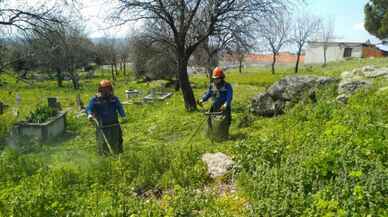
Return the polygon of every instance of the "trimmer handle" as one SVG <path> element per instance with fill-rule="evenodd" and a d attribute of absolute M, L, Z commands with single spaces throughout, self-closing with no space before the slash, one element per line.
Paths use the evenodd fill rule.
<path fill-rule="evenodd" d="M 224 112 L 220 111 L 222 112 L 205 112 L 204 114 L 207 116 L 219 116 L 224 114 Z"/>

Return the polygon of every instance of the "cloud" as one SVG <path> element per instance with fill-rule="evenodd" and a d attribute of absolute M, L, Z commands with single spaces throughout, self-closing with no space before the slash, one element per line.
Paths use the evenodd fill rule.
<path fill-rule="evenodd" d="M 365 31 L 364 22 L 359 22 L 361 23 L 357 23 L 353 25 L 353 29 L 356 30 L 361 31 Z"/>

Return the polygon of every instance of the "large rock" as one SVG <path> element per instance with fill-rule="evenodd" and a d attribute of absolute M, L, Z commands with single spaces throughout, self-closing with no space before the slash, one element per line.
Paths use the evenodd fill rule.
<path fill-rule="evenodd" d="M 336 100 L 341 103 L 343 104 L 347 104 L 349 96 L 345 94 L 340 94 L 342 95 L 337 96 Z"/>
<path fill-rule="evenodd" d="M 364 68 L 363 71 L 364 76 L 368 78 L 376 78 L 386 76 L 388 76 L 388 68 L 384 68 L 376 69 L 372 70 L 372 68 Z"/>
<path fill-rule="evenodd" d="M 276 100 L 268 93 L 260 93 L 252 99 L 252 103 L 251 107 L 253 112 L 256 114 L 264 116 L 268 116 L 268 117 L 276 115 L 281 114 L 283 113 L 284 103 L 285 102 L 280 100 Z"/>
<path fill-rule="evenodd" d="M 368 80 L 343 80 L 339 83 L 338 88 L 338 94 L 342 95 L 343 94 L 350 95 L 357 91 L 357 90 L 370 88 L 372 86 L 372 82 Z"/>
<path fill-rule="evenodd" d="M 224 154 L 219 152 L 220 153 L 213 153 L 215 154 L 210 153 L 206 153 L 201 157 L 202 161 L 204 161 L 207 166 L 210 177 L 214 178 L 221 177 L 223 176 L 233 168 L 234 162 L 231 158 Z"/>
<path fill-rule="evenodd" d="M 341 78 L 344 80 L 358 80 L 376 78 L 380 77 L 384 77 L 388 76 L 388 68 L 377 68 L 374 66 L 365 66 L 362 68 L 354 69 L 351 71 L 346 71 L 341 74 Z"/>
<path fill-rule="evenodd" d="M 252 99 L 251 110 L 254 114 L 265 116 L 272 116 L 282 114 L 287 103 L 288 102 L 296 102 L 303 98 L 306 94 L 311 97 L 315 96 L 315 90 L 319 87 L 337 81 L 333 78 L 327 77 L 323 77 L 311 76 L 305 75 L 307 76 L 288 76 L 280 80 L 274 84 L 268 89 L 266 93 L 259 94 Z"/>
<path fill-rule="evenodd" d="M 349 71 L 344 71 L 341 75 L 341 79 L 344 80 L 351 80 L 354 76 L 353 72 Z"/>
<path fill-rule="evenodd" d="M 341 80 L 338 86 L 338 92 L 339 96 L 337 97 L 337 101 L 346 104 L 348 98 L 354 93 L 359 90 L 364 89 L 364 90 L 368 89 L 373 85 L 373 81 L 378 78 L 383 78 L 388 79 L 388 68 L 377 68 L 374 66 L 369 66 L 369 65 L 362 68 L 354 69 L 351 71 L 346 71 L 341 74 Z"/>

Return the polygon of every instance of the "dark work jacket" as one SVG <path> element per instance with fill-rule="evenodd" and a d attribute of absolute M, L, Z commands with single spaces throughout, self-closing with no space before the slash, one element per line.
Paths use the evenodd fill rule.
<path fill-rule="evenodd" d="M 118 115 L 119 113 L 121 117 L 125 117 L 125 112 L 121 103 L 118 97 L 114 96 L 107 98 L 106 98 L 95 96 L 90 101 L 88 105 L 86 110 L 88 114 L 92 114 L 96 117 L 100 124 L 105 125 L 115 124 L 118 123 Z"/>
<path fill-rule="evenodd" d="M 208 90 L 202 98 L 203 101 L 207 101 L 211 96 L 213 102 L 213 106 L 212 104 L 213 109 L 217 111 L 222 105 L 226 104 L 226 109 L 230 110 L 233 97 L 233 91 L 232 87 L 229 83 L 225 82 L 223 86 L 219 88 L 218 89 L 214 83 L 213 83 L 209 86 Z"/>

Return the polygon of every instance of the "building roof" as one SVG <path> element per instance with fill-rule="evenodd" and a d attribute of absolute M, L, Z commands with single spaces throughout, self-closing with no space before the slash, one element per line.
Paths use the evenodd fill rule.
<path fill-rule="evenodd" d="M 314 41 L 309 41 L 308 43 L 311 47 L 311 45 L 316 46 L 324 46 L 322 45 L 327 44 L 329 46 L 337 46 L 341 45 L 352 46 L 365 46 L 370 45 L 370 44 L 363 42 L 352 42 L 340 41 L 330 42 Z"/>
<path fill-rule="evenodd" d="M 385 51 L 383 52 L 388 52 L 388 44 L 383 44 L 385 43 L 376 45 L 376 47 L 380 50 Z"/>

